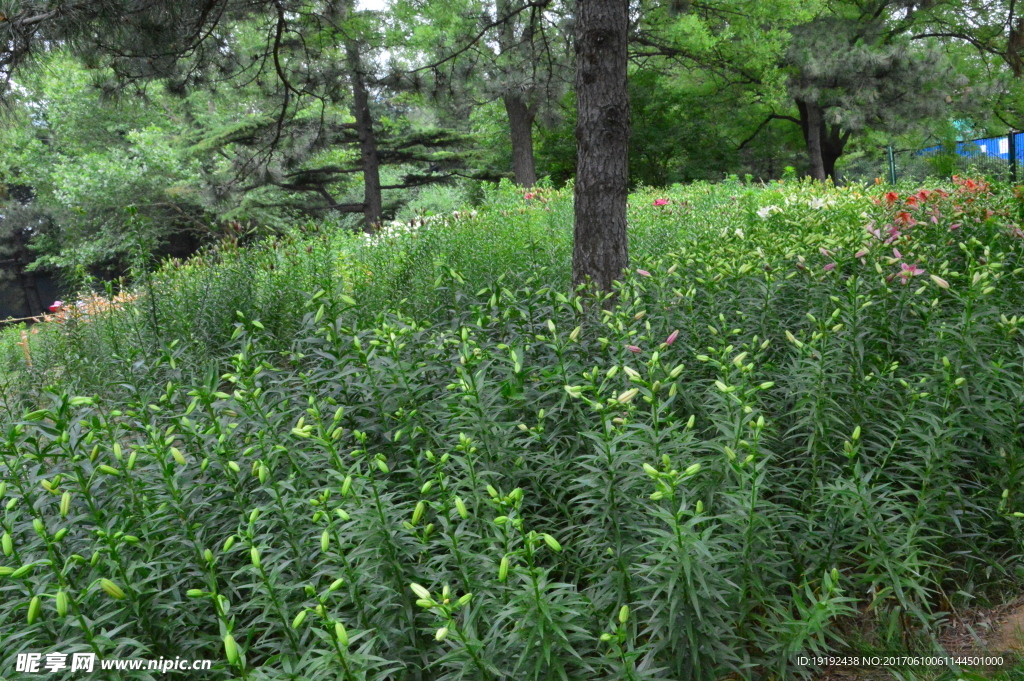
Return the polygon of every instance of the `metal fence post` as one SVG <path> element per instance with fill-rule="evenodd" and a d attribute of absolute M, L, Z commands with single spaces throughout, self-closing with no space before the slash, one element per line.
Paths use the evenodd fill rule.
<path fill-rule="evenodd" d="M 1008 144 L 1008 157 L 1010 179 L 1012 183 L 1017 181 L 1017 162 L 1016 139 L 1017 131 L 1010 129 L 1007 136 Z"/>
<path fill-rule="evenodd" d="M 887 150 L 888 154 L 889 172 L 889 178 L 891 184 L 896 184 L 897 179 L 896 176 L 896 172 L 893 146 L 888 144 Z"/>

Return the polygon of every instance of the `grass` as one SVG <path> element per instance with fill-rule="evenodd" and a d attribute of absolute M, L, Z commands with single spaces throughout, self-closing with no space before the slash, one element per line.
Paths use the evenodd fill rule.
<path fill-rule="evenodd" d="M 1024 290 L 1019 200 L 1008 187 L 963 182 L 923 193 L 802 184 L 693 186 L 631 197 L 632 271 L 608 312 L 575 295 L 568 284 L 571 196 L 545 188 L 529 201 L 511 188 L 498 189 L 474 212 L 380 235 L 372 242 L 314 229 L 246 250 L 229 247 L 141 279 L 139 304 L 35 334 L 31 368 L 5 344 L 8 415 L 2 436 L 4 558 L 0 561 L 0 674 L 11 674 L 17 651 L 93 651 L 101 657 L 206 658 L 217 660 L 211 678 L 476 679 L 658 679 L 787 678 L 811 673 L 796 658 L 838 650 L 938 652 L 943 626 L 963 611 L 1019 592 L 1024 472 L 1024 370 L 1020 327 Z"/>

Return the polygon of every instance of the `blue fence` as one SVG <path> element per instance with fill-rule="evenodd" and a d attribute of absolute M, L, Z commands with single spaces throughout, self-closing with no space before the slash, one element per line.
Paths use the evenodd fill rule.
<path fill-rule="evenodd" d="M 979 172 L 1002 179 L 1017 181 L 1019 169 L 1024 165 L 1024 132 L 1014 132 L 1005 136 L 982 138 L 957 142 L 951 147 L 938 145 L 916 150 L 889 150 L 889 179 L 893 182 L 904 177 L 923 179 L 922 175 Z"/>
<path fill-rule="evenodd" d="M 1002 159 L 1009 162 L 1011 147 L 1014 151 L 1019 164 L 1024 157 L 1024 132 L 1015 132 L 1012 140 L 1009 135 L 1000 137 L 984 138 L 974 140 L 957 142 L 955 148 L 955 153 L 961 156 L 968 157 L 984 156 Z M 937 145 L 923 149 L 917 152 L 923 155 L 929 155 L 944 152 L 943 146 Z"/>

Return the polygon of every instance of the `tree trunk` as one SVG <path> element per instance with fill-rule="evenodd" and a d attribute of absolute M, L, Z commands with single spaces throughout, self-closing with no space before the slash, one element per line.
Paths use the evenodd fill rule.
<path fill-rule="evenodd" d="M 350 73 L 353 95 L 353 114 L 360 145 L 361 159 L 364 181 L 364 199 L 365 231 L 371 233 L 381 226 L 382 219 L 382 193 L 379 169 L 380 164 L 375 133 L 373 127 L 373 120 L 369 106 L 369 95 L 363 78 L 362 67 L 359 57 L 357 45 L 347 41 L 345 47 L 347 65 Z"/>
<path fill-rule="evenodd" d="M 614 281 L 620 279 L 628 264 L 626 207 L 628 184 L 628 146 L 630 119 L 627 83 L 628 0 L 577 0 L 576 59 L 575 85 L 577 97 L 577 166 L 574 196 L 575 200 L 573 282 L 578 285 L 589 280 L 601 290 L 610 292 Z"/>
<path fill-rule="evenodd" d="M 513 172 L 515 184 L 528 188 L 533 186 L 537 182 L 533 145 L 533 124 L 535 113 L 521 93 L 513 92 L 503 96 L 504 103 L 510 126 L 513 161 Z"/>
<path fill-rule="evenodd" d="M 823 165 L 826 176 L 831 178 L 835 182 L 839 182 L 835 170 L 836 161 L 842 156 L 846 144 L 849 139 L 851 133 L 842 131 L 839 125 L 828 126 L 827 133 L 822 136 L 822 151 Z"/>
<path fill-rule="evenodd" d="M 35 277 L 31 272 L 24 271 L 25 266 L 20 260 L 17 265 L 19 272 L 19 282 L 21 287 L 28 312 L 28 316 L 36 316 L 41 315 L 44 311 L 43 305 L 40 297 Z"/>
<path fill-rule="evenodd" d="M 798 100 L 797 105 L 800 113 L 801 125 L 809 157 L 810 175 L 814 179 L 822 181 L 826 180 L 826 172 L 822 152 L 822 141 L 824 125 L 821 106 L 814 102 L 807 102 Z"/>

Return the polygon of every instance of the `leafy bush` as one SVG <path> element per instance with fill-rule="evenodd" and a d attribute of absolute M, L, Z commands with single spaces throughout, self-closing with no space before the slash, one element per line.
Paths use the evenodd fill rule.
<path fill-rule="evenodd" d="M 182 310 L 147 327 L 145 303 L 110 319 L 136 319 L 139 332 L 118 337 L 119 353 L 76 350 L 109 385 L 89 398 L 56 391 L 23 418 L 4 425 L 0 640 L 6 653 L 0 674 L 10 674 L 18 651 L 94 651 L 102 657 L 218 659 L 212 678 L 479 679 L 715 679 L 730 674 L 761 678 L 808 674 L 795 657 L 854 644 L 877 650 L 937 650 L 937 635 L 952 609 L 994 599 L 1018 581 L 1024 461 L 1021 323 L 1023 234 L 1009 221 L 1017 199 L 1002 189 L 965 181 L 912 195 L 798 184 L 695 186 L 633 197 L 631 237 L 637 266 L 606 311 L 566 286 L 569 195 L 548 190 L 532 198 L 501 189 L 477 212 L 349 246 L 342 265 L 329 247 L 280 276 L 255 269 L 216 285 L 197 263 L 161 273 L 155 297 Z M 228 256 L 208 272 L 231 272 L 230 262 L 268 262 L 276 248 Z M 63 334 L 87 333 L 105 349 L 98 318 Z M 203 281 L 220 288 L 207 309 L 194 302 Z M 301 284 L 328 283 L 300 300 Z M 205 365 L 193 349 L 208 343 Z"/>

